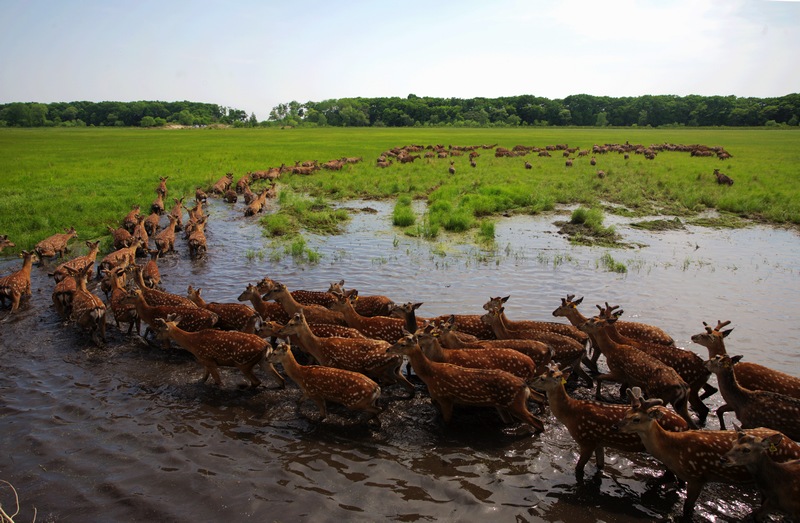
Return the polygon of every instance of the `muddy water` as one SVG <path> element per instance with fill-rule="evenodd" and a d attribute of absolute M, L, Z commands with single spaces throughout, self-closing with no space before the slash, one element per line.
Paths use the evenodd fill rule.
<path fill-rule="evenodd" d="M 441 427 L 419 384 L 416 400 L 402 400 L 402 391 L 385 387 L 381 429 L 364 428 L 349 412 L 334 407 L 325 423 L 314 422 L 315 406 L 306 402 L 297 411 L 298 390 L 292 385 L 280 392 L 266 375 L 267 388 L 247 392 L 236 388 L 243 380 L 237 372 L 224 372 L 224 389 L 196 383 L 202 371 L 186 352 L 153 348 L 110 327 L 108 347 L 99 350 L 72 325 L 62 325 L 49 302 L 53 284 L 43 268 L 33 268 L 33 297 L 17 316 L 0 323 L 0 478 L 16 486 L 23 507 L 17 521 L 31 521 L 35 506 L 38 521 L 376 521 L 524 521 L 611 522 L 646 521 L 679 514 L 683 495 L 648 486 L 647 481 L 660 473 L 655 461 L 643 455 L 608 451 L 606 473 L 597 476 L 592 462 L 587 468 L 587 481 L 577 484 L 572 471 L 577 454 L 570 436 L 549 413 L 544 413 L 546 433 L 534 437 L 515 427 L 500 427 L 493 411 L 458 409 L 452 426 Z M 506 306 L 510 318 L 547 319 L 565 294 L 585 295 L 584 314 L 605 300 L 623 306 L 627 318 L 656 323 L 672 334 L 679 344 L 705 354 L 703 347 L 692 346 L 688 338 L 702 329 L 702 321 L 732 320 L 735 331 L 728 339 L 729 351 L 800 376 L 800 327 L 797 322 L 800 243 L 794 232 L 757 227 L 730 232 L 692 228 L 679 232 L 648 233 L 617 225 L 627 240 L 649 245 L 643 249 L 611 251 L 613 258 L 629 266 L 625 275 L 597 268 L 607 249 L 569 247 L 548 218 L 513 217 L 497 223 L 497 249 L 491 254 L 463 244 L 418 242 L 391 229 L 388 204 L 356 202 L 349 207 L 373 207 L 379 213 L 357 213 L 343 236 L 310 239 L 310 246 L 323 254 L 319 265 L 297 264 L 288 256 L 274 262 L 254 221 L 241 218 L 241 208 L 212 204 L 207 258 L 191 263 L 184 241 L 178 241 L 179 253 L 162 260 L 163 287 L 182 294 L 189 284 L 202 287 L 208 300 L 234 301 L 246 284 L 268 275 L 292 288 L 323 289 L 339 279 L 367 294 L 386 294 L 398 302 L 423 301 L 419 314 L 478 313 L 489 295 L 512 295 Z M 750 488 L 710 486 L 699 499 L 696 521 L 737 521 L 759 502 Z M 2 507 L 14 506 L 8 489 L 0 489 Z M 0 273 L 7 274 L 19 262 L 3 258 Z"/>

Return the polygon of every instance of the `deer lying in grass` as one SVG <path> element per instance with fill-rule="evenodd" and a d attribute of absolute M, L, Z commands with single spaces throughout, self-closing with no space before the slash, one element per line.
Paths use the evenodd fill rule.
<path fill-rule="evenodd" d="M 720 429 L 725 429 L 724 413 L 734 411 L 743 428 L 765 427 L 777 430 L 795 440 L 800 440 L 800 399 L 769 391 L 747 389 L 740 386 L 736 378 L 736 364 L 742 356 L 718 355 L 706 362 L 707 368 L 716 375 L 721 395 L 727 403 L 716 410 L 720 423 Z"/>
<path fill-rule="evenodd" d="M 87 289 L 87 280 L 89 276 L 89 268 L 88 266 L 78 271 L 68 268 L 70 275 L 74 277 L 76 282 L 77 288 L 72 298 L 70 318 L 79 326 L 90 333 L 92 339 L 99 348 L 104 344 L 106 332 L 106 307 L 102 300 Z"/>
<path fill-rule="evenodd" d="M 585 466 L 594 454 L 598 472 L 604 469 L 604 449 L 607 447 L 630 452 L 642 452 L 646 450 L 638 435 L 617 431 L 616 426 L 623 418 L 628 410 L 628 406 L 573 398 L 568 395 L 564 386 L 571 370 L 567 369 L 563 372 L 554 365 L 550 365 L 547 371 L 531 382 L 531 386 L 546 393 L 551 412 L 567 429 L 570 435 L 579 447 L 579 458 L 575 468 L 576 478 L 583 479 Z M 662 418 L 658 421 L 666 431 L 682 431 L 688 428 L 686 421 L 675 413 L 663 407 L 659 407 L 662 411 Z"/>
<path fill-rule="evenodd" d="M 661 462 L 680 479 L 687 483 L 687 493 L 683 508 L 683 515 L 685 519 L 691 518 L 695 504 L 706 482 L 739 483 L 751 482 L 753 478 L 744 467 L 723 465 L 720 458 L 729 451 L 737 439 L 736 431 L 722 431 L 690 430 L 682 432 L 670 432 L 663 429 L 656 421 L 662 418 L 662 411 L 656 408 L 663 403 L 658 399 L 644 400 L 641 396 L 635 397 L 631 393 L 631 408 L 617 427 L 621 432 L 638 434 L 648 452 Z M 800 458 L 800 445 L 784 438 L 770 455 L 777 461 L 786 461 Z M 749 434 L 763 438 L 778 433 L 768 429 L 760 428 L 745 431 Z"/>
<path fill-rule="evenodd" d="M 23 259 L 23 263 L 21 268 L 15 272 L 0 278 L 0 304 L 4 305 L 7 298 L 11 303 L 11 313 L 17 312 L 22 296 L 31 296 L 31 269 L 36 256 L 34 252 L 22 250 L 20 255 Z"/>
<path fill-rule="evenodd" d="M 270 363 L 281 363 L 287 375 L 298 384 L 302 392 L 301 401 L 310 399 L 316 403 L 321 415 L 321 419 L 325 419 L 328 415 L 326 402 L 330 401 L 341 404 L 351 410 L 366 412 L 370 420 L 379 414 L 382 410 L 375 404 L 381 393 L 379 385 L 366 376 L 360 373 L 337 368 L 318 365 L 305 366 L 298 364 L 293 355 L 289 344 L 280 343 L 267 358 Z"/>
<path fill-rule="evenodd" d="M 7 235 L 0 235 L 0 252 L 2 252 L 5 247 L 16 247 L 16 244 L 15 244 L 9 240 Z"/>
<path fill-rule="evenodd" d="M 85 243 L 89 250 L 88 254 L 81 256 L 75 258 L 59 265 L 52 274 L 56 282 L 59 282 L 69 275 L 68 269 L 73 269 L 77 272 L 79 272 L 86 267 L 91 267 L 91 270 L 87 273 L 89 278 L 91 278 L 93 274 L 95 260 L 99 251 L 100 242 L 99 240 L 95 242 L 86 241 Z"/>
<path fill-rule="evenodd" d="M 445 423 L 450 423 L 454 405 L 465 405 L 495 407 L 504 422 L 510 422 L 512 416 L 532 427 L 534 431 L 541 432 L 545 429 L 543 423 L 531 414 L 526 405 L 530 390 L 523 380 L 502 370 L 465 368 L 447 363 L 440 363 L 429 360 L 422 352 L 416 335 L 406 332 L 404 336 L 388 349 L 389 354 L 408 356 L 415 373 L 426 385 L 432 400 L 438 407 Z"/>
<path fill-rule="evenodd" d="M 763 437 L 747 434 L 736 426 L 737 440 L 733 447 L 721 458 L 724 465 L 744 467 L 753 477 L 762 495 L 762 503 L 759 509 L 753 513 L 754 520 L 760 522 L 770 512 L 779 510 L 789 515 L 795 521 L 800 521 L 800 460 L 794 460 L 781 463 L 774 461 L 769 453 L 771 449 L 776 448 L 786 436 L 778 433 Z"/>
<path fill-rule="evenodd" d="M 403 359 L 397 355 L 387 354 L 386 350 L 390 344 L 380 340 L 353 338 L 323 338 L 313 334 L 302 311 L 294 314 L 281 331 L 281 336 L 295 335 L 299 347 L 313 356 L 319 364 L 362 373 L 369 377 L 387 384 L 401 383 L 410 393 L 411 397 L 414 393 L 414 386 L 400 374 L 400 367 Z"/>
<path fill-rule="evenodd" d="M 222 387 L 222 381 L 217 367 L 237 367 L 249 382 L 250 387 L 257 387 L 262 383 L 253 372 L 253 368 L 264 361 L 271 348 L 268 342 L 256 335 L 233 331 L 223 331 L 215 329 L 207 329 L 196 331 L 188 331 L 180 328 L 181 317 L 171 315 L 166 318 L 155 318 L 155 324 L 158 339 L 175 341 L 179 346 L 193 354 L 205 371 L 200 383 L 205 383 L 210 375 L 218 387 Z M 285 381 L 270 362 L 269 367 L 280 383 L 282 388 L 285 384 Z"/>
<path fill-rule="evenodd" d="M 253 315 L 257 314 L 254 309 L 246 305 L 239 303 L 228 303 L 206 302 L 201 296 L 202 288 L 195 289 L 190 285 L 187 291 L 188 298 L 199 307 L 206 309 L 215 313 L 220 317 L 215 327 L 222 330 L 244 331 L 248 326 L 252 326 L 252 319 Z"/>
<path fill-rule="evenodd" d="M 52 258 L 63 256 L 67 252 L 69 252 L 68 245 L 69 240 L 79 237 L 74 227 L 69 229 L 64 229 L 65 233 L 57 233 L 37 243 L 34 249 L 34 251 L 42 262 L 45 257 Z"/>
<path fill-rule="evenodd" d="M 748 362 L 741 362 L 736 365 L 736 378 L 739 384 L 746 389 L 771 391 L 800 399 L 800 378 L 757 364 Z M 721 330 L 731 323 L 728 321 L 718 321 L 717 327 L 712 328 L 704 322 L 705 332 L 691 336 L 693 342 L 706 347 L 709 353 L 709 360 L 718 356 L 727 354 L 724 340 L 734 329 Z"/>

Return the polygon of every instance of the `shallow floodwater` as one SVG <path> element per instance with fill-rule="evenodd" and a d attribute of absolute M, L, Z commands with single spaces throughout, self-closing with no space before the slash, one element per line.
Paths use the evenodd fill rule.
<path fill-rule="evenodd" d="M 274 390 L 274 378 L 261 374 L 266 386 L 254 391 L 238 389 L 243 380 L 238 371 L 223 372 L 224 388 L 196 383 L 203 371 L 190 355 L 177 349 L 165 351 L 125 336 L 110 325 L 107 347 L 99 349 L 72 325 L 62 324 L 51 304 L 52 280 L 45 275 L 51 267 L 33 267 L 33 296 L 16 315 L 0 323 L 0 478 L 16 486 L 22 507 L 16 522 L 31 521 L 36 507 L 38 521 L 488 521 L 630 522 L 680 515 L 684 492 L 666 492 L 646 483 L 661 472 L 656 461 L 645 455 L 607 450 L 605 473 L 596 476 L 593 459 L 587 467 L 587 481 L 578 485 L 572 472 L 578 451 L 567 432 L 548 412 L 541 413 L 547 431 L 534 437 L 517 426 L 503 427 L 492 410 L 457 409 L 451 426 L 443 427 L 419 383 L 417 397 L 409 402 L 396 387 L 384 387 L 380 430 L 359 424 L 350 412 L 333 406 L 329 419 L 319 423 L 315 406 L 308 401 L 297 410 L 298 388 Z M 688 227 L 686 231 L 647 233 L 626 226 L 627 220 L 614 219 L 625 239 L 648 247 L 624 250 L 569 246 L 552 223 L 557 217 L 512 217 L 498 220 L 495 251 L 489 252 L 465 244 L 417 241 L 390 227 L 390 203 L 350 202 L 347 207 L 376 209 L 378 213 L 356 212 L 344 235 L 308 241 L 323 256 L 317 265 L 295 263 L 289 255 L 272 262 L 269 248 L 254 220 L 243 218 L 242 207 L 213 202 L 208 230 L 209 256 L 190 262 L 184 240 L 161 263 L 164 289 L 183 294 L 189 284 L 201 287 L 206 300 L 233 302 L 246 285 L 268 275 L 294 289 L 324 290 L 340 278 L 363 294 L 385 294 L 397 302 L 422 301 L 421 317 L 449 313 L 480 314 L 488 296 L 511 295 L 506 307 L 509 318 L 552 320 L 551 312 L 568 293 L 586 297 L 581 310 L 589 316 L 602 301 L 623 306 L 626 319 L 658 324 L 681 345 L 707 357 L 705 348 L 690 343 L 690 336 L 703 330 L 702 321 L 732 320 L 734 331 L 727 339 L 728 352 L 800 376 L 800 327 L 797 322 L 800 243 L 793 231 L 758 227 L 728 231 Z M 697 507 L 696 521 L 738 521 L 760 502 L 754 488 L 711 485 L 704 490 Z M 629 268 L 626 274 L 606 272 L 599 261 L 606 252 Z M 9 489 L 0 486 L 0 502 L 7 511 L 15 505 Z M 0 275 L 16 269 L 18 259 L 0 259 Z M 718 428 L 716 419 L 709 419 L 708 429 Z M 718 394 L 706 403 L 721 405 Z"/>

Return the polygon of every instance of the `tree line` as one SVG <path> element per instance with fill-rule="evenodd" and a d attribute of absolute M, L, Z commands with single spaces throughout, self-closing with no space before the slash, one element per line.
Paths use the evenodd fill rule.
<path fill-rule="evenodd" d="M 800 119 L 800 94 L 791 94 L 779 97 L 761 98 L 726 96 L 703 96 L 647 95 L 635 97 L 613 97 L 578 94 L 559 99 L 551 99 L 529 95 L 495 98 L 449 98 L 421 97 L 411 94 L 405 98 L 395 97 L 373 98 L 343 98 L 301 104 L 296 101 L 274 107 L 268 117 L 272 125 L 369 126 L 407 127 L 414 126 L 514 127 L 523 125 L 536 126 L 649 126 L 653 127 L 676 126 L 797 126 Z"/>
<path fill-rule="evenodd" d="M 38 103 L 10 103 L 0 105 L 0 127 L 95 126 L 125 126 L 156 127 L 171 124 L 190 126 L 196 125 L 225 124 L 240 126 L 250 126 L 258 124 L 254 114 L 249 115 L 243 110 L 213 104 L 185 101 L 174 102 L 148 101 L 121 102 L 113 101 L 95 102 L 81 101 L 74 102 Z"/>

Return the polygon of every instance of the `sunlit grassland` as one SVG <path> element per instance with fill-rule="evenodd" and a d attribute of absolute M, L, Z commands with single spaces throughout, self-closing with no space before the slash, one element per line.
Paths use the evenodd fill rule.
<path fill-rule="evenodd" d="M 340 216 L 325 216 L 323 203 L 330 200 L 404 198 L 427 200 L 427 215 L 414 217 L 410 206 L 405 205 L 396 219 L 405 232 L 431 238 L 441 229 L 487 237 L 492 227 L 480 224 L 501 212 L 532 213 L 550 211 L 558 204 L 577 203 L 589 208 L 608 202 L 624 205 L 633 215 L 670 214 L 689 216 L 709 208 L 779 224 L 800 224 L 800 132 L 788 130 L 652 129 L 558 129 L 537 128 L 483 129 L 412 128 L 396 129 L 332 128 L 312 129 L 0 129 L 0 234 L 7 234 L 21 248 L 30 248 L 40 239 L 75 224 L 83 240 L 106 236 L 105 225 L 117 224 L 134 203 L 149 208 L 159 176 L 168 176 L 169 196 L 192 196 L 195 186 L 207 186 L 229 171 L 238 179 L 247 172 L 307 160 L 325 161 L 346 156 L 362 156 L 364 161 L 335 172 L 322 170 L 308 176 L 286 175 L 279 182 L 293 195 L 309 194 L 312 204 L 299 214 L 321 211 L 312 218 L 335 231 Z M 597 167 L 589 166 L 589 157 L 574 159 L 574 167 L 567 168 L 559 151 L 551 157 L 495 158 L 492 150 L 480 150 L 476 168 L 470 167 L 468 156 L 455 157 L 456 175 L 448 174 L 449 159 L 420 159 L 413 163 L 378 169 L 374 161 L 383 150 L 409 144 L 475 145 L 496 143 L 509 149 L 518 144 L 540 146 L 562 143 L 587 149 L 595 144 L 628 142 L 649 145 L 655 143 L 701 144 L 725 147 L 734 157 L 730 160 L 690 157 L 688 153 L 661 152 L 652 162 L 637 154 L 626 160 L 618 154 L 597 155 Z M 732 187 L 716 185 L 712 172 L 717 167 L 736 180 Z M 280 217 L 273 225 L 278 234 L 287 234 L 295 225 Z M 596 169 L 603 169 L 607 176 L 598 179 Z M 532 169 L 524 169 L 525 160 L 532 162 Z"/>

